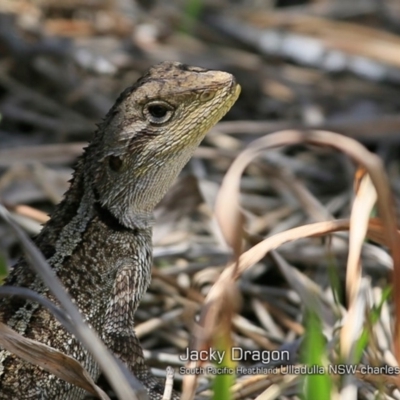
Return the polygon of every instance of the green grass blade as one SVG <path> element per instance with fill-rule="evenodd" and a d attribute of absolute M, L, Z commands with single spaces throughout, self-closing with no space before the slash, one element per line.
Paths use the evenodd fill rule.
<path fill-rule="evenodd" d="M 303 363 L 310 367 L 322 367 L 315 369 L 322 370 L 324 367 L 324 373 L 309 374 L 305 376 L 304 394 L 303 399 L 306 400 L 330 400 L 331 394 L 332 380 L 330 376 L 326 373 L 327 361 L 325 354 L 325 345 L 326 341 L 322 331 L 322 324 L 317 314 L 310 311 L 306 313 L 306 331 L 302 347 L 301 356 Z"/>
<path fill-rule="evenodd" d="M 221 373 L 223 374 L 216 373 L 213 384 L 213 400 L 232 400 L 232 395 L 230 389 L 235 381 L 235 373 Z M 219 364 L 215 365 L 216 371 L 234 371 L 236 364 L 231 358 L 231 352 L 232 344 L 229 332 L 224 335 L 220 335 L 215 341 L 217 350 L 221 352 L 225 352 L 222 362 Z"/>

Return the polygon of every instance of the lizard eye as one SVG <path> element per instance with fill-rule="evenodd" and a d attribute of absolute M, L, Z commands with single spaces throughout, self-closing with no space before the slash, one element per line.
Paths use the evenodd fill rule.
<path fill-rule="evenodd" d="M 144 114 L 147 119 L 152 123 L 157 124 L 161 124 L 166 122 L 170 120 L 173 114 L 173 107 L 169 104 L 165 102 L 161 101 L 154 101 L 147 104 L 144 108 Z"/>
<path fill-rule="evenodd" d="M 117 172 L 121 169 L 123 162 L 121 158 L 116 156 L 109 156 L 108 161 L 110 169 L 116 172 Z"/>

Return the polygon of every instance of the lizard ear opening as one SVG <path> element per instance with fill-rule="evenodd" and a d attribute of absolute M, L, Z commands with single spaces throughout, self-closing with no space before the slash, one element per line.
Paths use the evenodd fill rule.
<path fill-rule="evenodd" d="M 109 168 L 115 172 L 118 172 L 121 168 L 123 164 L 123 160 L 119 157 L 115 156 L 109 156 L 108 158 Z"/>

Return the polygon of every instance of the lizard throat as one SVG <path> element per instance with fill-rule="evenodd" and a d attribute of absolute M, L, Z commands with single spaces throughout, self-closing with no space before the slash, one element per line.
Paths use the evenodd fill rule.
<path fill-rule="evenodd" d="M 138 232 L 138 227 L 130 227 L 126 226 L 119 221 L 109 210 L 100 203 L 99 199 L 99 195 L 97 191 L 98 190 L 94 190 L 94 195 L 95 199 L 94 206 L 94 210 L 99 220 L 110 229 L 114 231 L 123 232 L 130 232 L 136 235 Z"/>

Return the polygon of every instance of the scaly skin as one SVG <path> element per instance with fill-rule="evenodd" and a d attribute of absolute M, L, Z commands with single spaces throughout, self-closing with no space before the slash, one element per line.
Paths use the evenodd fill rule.
<path fill-rule="evenodd" d="M 207 132 L 231 107 L 241 92 L 232 75 L 224 72 L 206 70 L 177 63 L 164 62 L 153 67 L 131 87 L 123 92 L 100 126 L 93 140 L 77 163 L 70 188 L 35 241 L 89 323 L 99 334 L 112 352 L 123 361 L 148 389 L 150 399 L 154 400 L 162 398 L 163 385 L 152 376 L 144 363 L 142 348 L 134 332 L 134 314 L 149 284 L 152 261 L 152 216 L 154 208 L 164 195 Z M 77 359 L 96 381 L 100 373 L 99 367 L 81 344 L 63 328 L 49 312 L 34 302 L 16 298 L 5 298 L 0 301 L 0 319 L 22 335 L 49 345 Z M 0 349 L 0 399 L 48 399 L 79 400 L 84 398 L 86 392 L 9 353 Z M 58 303 L 22 259 L 12 270 L 5 284 L 29 288 Z"/>

